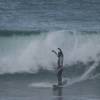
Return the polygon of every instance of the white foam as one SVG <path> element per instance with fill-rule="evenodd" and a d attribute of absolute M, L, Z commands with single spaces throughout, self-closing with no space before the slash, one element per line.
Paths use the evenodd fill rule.
<path fill-rule="evenodd" d="M 46 82 L 34 82 L 30 84 L 29 83 L 29 87 L 33 87 L 42 88 L 51 88 L 53 84 L 54 83 Z"/>

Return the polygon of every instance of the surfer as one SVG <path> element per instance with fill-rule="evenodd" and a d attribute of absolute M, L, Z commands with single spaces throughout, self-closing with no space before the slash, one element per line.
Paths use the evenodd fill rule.
<path fill-rule="evenodd" d="M 58 60 L 57 65 L 58 63 L 57 72 L 58 84 L 58 85 L 62 85 L 62 78 L 63 66 L 63 53 L 61 49 L 59 48 L 57 49 L 59 50 L 58 53 L 56 51 L 52 50 L 52 52 L 56 54 L 58 58 Z"/>

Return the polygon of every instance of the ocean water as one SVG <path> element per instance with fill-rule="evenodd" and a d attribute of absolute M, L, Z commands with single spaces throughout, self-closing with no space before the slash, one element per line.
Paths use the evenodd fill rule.
<path fill-rule="evenodd" d="M 0 0 L 0 100 L 100 100 L 100 42 L 100 0 L 28 0 Z M 53 90 L 52 86 L 57 83 L 56 71 L 57 63 L 57 59 L 55 55 L 50 51 L 57 50 L 58 47 L 63 49 L 64 57 L 64 65 L 63 80 L 67 82 L 63 87 L 57 90 Z"/>

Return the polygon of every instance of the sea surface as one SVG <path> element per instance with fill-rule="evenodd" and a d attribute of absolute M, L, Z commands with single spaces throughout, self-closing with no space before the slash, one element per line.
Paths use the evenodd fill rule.
<path fill-rule="evenodd" d="M 0 0 L 0 100 L 100 100 L 100 0 Z M 64 54 L 64 61 L 63 80 L 67 82 L 63 87 L 56 90 L 54 90 L 52 86 L 57 83 L 56 69 L 57 67 L 57 57 L 50 51 L 54 50 L 58 51 L 57 50 L 58 47 L 61 48 Z"/>

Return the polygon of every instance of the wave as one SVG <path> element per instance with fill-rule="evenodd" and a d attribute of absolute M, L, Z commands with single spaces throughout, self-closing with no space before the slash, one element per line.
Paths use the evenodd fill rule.
<path fill-rule="evenodd" d="M 99 57 L 100 45 L 99 47 L 100 41 L 100 35 L 96 33 L 89 34 L 91 33 L 91 31 L 86 33 L 85 31 L 83 32 L 84 31 L 66 30 L 62 30 L 60 31 L 56 31 L 43 33 L 36 35 L 16 37 L 17 36 L 9 37 L 0 37 L 0 74 L 11 73 L 20 73 L 25 72 L 29 73 L 31 72 L 36 74 L 41 67 L 46 70 L 54 70 L 54 67 L 56 67 L 56 60 L 57 62 L 56 56 L 51 53 L 52 48 L 53 49 L 55 50 L 59 47 L 63 49 L 64 55 L 64 66 L 66 67 L 71 66 L 77 66 L 77 62 L 78 63 L 82 62 L 82 65 L 79 66 L 86 65 L 90 61 L 96 62 L 98 58 L 99 61 Z M 82 73 L 81 69 L 78 73 Z M 73 68 L 73 72 L 71 73 L 74 73 L 74 67 Z M 6 30 L 5 33 L 6 35 Z M 85 34 L 83 33 L 85 32 Z"/>

